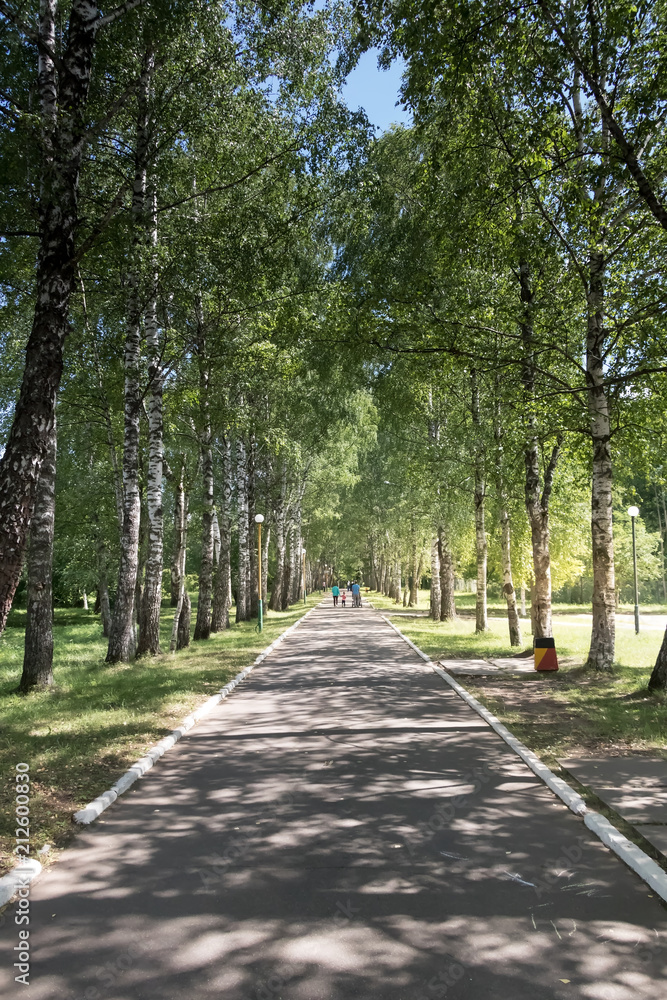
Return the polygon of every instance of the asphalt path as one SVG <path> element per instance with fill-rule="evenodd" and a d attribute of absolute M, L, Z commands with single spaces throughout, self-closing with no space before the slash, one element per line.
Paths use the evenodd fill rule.
<path fill-rule="evenodd" d="M 14 982 L 18 930 L 10 906 L 1 929 L 0 993 L 4 997 L 56 1000 L 428 1000 L 444 996 L 464 1000 L 657 1000 L 667 994 L 667 911 L 652 891 L 599 842 L 372 609 L 335 608 L 321 604 L 210 717 L 196 727 L 43 874 L 30 891 L 30 988 Z"/>

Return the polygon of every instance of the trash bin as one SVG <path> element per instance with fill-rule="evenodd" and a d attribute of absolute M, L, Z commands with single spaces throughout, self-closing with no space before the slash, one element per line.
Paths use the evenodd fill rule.
<path fill-rule="evenodd" d="M 550 637 L 536 638 L 534 642 L 534 662 L 535 670 L 542 672 L 551 671 L 555 671 L 559 670 L 554 639 Z"/>

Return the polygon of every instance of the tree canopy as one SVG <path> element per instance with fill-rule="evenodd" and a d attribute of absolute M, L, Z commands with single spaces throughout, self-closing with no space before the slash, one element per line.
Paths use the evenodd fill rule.
<path fill-rule="evenodd" d="M 614 666 L 616 605 L 635 598 L 629 503 L 641 506 L 636 539 L 641 594 L 665 602 L 665 426 L 667 215 L 665 196 L 666 5 L 618 2 L 516 5 L 463 0 L 444 7 L 420 0 L 273 4 L 133 0 L 108 11 L 87 0 L 2 2 L 0 249 L 0 629 L 16 601 L 29 607 L 23 690 L 51 682 L 50 601 L 66 604 L 95 598 L 112 663 L 160 652 L 159 615 L 163 599 L 174 607 L 173 648 L 190 642 L 190 595 L 197 591 L 195 639 L 256 616 L 260 600 L 282 609 L 307 589 L 357 577 L 399 601 L 416 604 L 421 583 L 430 586 L 430 616 L 443 621 L 456 615 L 455 588 L 475 582 L 477 631 L 487 628 L 487 594 L 504 597 L 512 646 L 524 644 L 517 591 L 530 596 L 532 636 L 551 637 L 554 597 L 593 604 L 588 668 L 606 673 Z M 384 66 L 400 55 L 406 63 L 401 93 L 414 121 L 376 136 L 363 111 L 346 107 L 340 87 L 362 52 L 377 45 Z M 667 644 L 663 644 L 651 686 L 667 687 Z M 263 553 L 258 552 L 254 516 L 264 514 Z M 260 554 L 269 572 L 257 583 Z"/>

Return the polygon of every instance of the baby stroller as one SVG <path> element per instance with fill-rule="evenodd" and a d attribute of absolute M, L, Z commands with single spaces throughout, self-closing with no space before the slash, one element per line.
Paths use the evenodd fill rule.
<path fill-rule="evenodd" d="M 361 593 L 357 594 L 353 594 L 353 607 L 357 607 L 358 608 L 362 606 L 361 597 Z"/>

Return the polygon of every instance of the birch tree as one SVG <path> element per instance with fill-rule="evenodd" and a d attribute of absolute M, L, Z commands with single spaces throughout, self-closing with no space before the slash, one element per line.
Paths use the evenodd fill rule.
<path fill-rule="evenodd" d="M 157 196 L 154 185 L 147 192 L 148 242 L 153 259 L 149 257 L 148 300 L 145 312 L 144 327 L 148 358 L 148 460 L 147 487 L 148 543 L 144 587 L 139 628 L 138 654 L 156 654 L 160 652 L 160 614 L 162 594 L 163 540 L 164 521 L 163 516 L 163 389 L 164 385 L 163 346 L 159 330 L 157 304 L 158 283 L 157 264 L 154 258 L 157 247 Z"/>
<path fill-rule="evenodd" d="M 55 491 L 57 440 L 55 416 L 50 433 L 46 454 L 41 467 L 33 517 L 31 522 L 28 567 L 27 589 L 28 593 L 23 670 L 19 688 L 23 694 L 35 688 L 47 687 L 53 684 L 53 633 L 52 574 L 55 519 Z"/>
<path fill-rule="evenodd" d="M 222 462 L 219 514 L 220 540 L 220 555 L 217 568 L 212 611 L 211 632 L 218 632 L 230 627 L 229 611 L 232 605 L 231 562 L 233 469 L 231 433 L 227 432 L 223 436 L 220 446 Z"/>
<path fill-rule="evenodd" d="M 150 93 L 155 64 L 155 52 L 152 42 L 147 42 L 144 52 L 137 96 L 137 109 L 132 206 L 133 231 L 131 268 L 128 283 L 127 321 L 124 354 L 125 387 L 124 394 L 123 489 L 123 523 L 121 537 L 121 557 L 106 662 L 129 661 L 136 651 L 135 607 L 135 593 L 139 575 L 139 541 L 141 506 L 139 471 L 140 428 L 142 395 L 141 339 L 142 329 L 142 253 L 151 230 L 151 212 L 147 203 L 147 181 L 151 151 Z"/>
<path fill-rule="evenodd" d="M 9 35 L 24 59 L 36 57 L 31 75 L 39 96 L 38 125 L 31 139 L 38 158 L 37 227 L 36 281 L 34 317 L 27 347 L 22 384 L 0 467 L 0 632 L 4 628 L 20 573 L 39 475 L 54 423 L 55 403 L 63 365 L 63 350 L 69 327 L 70 301 L 74 285 L 76 260 L 82 251 L 79 233 L 79 187 L 81 168 L 87 142 L 87 106 L 93 71 L 93 57 L 98 36 L 120 18 L 137 16 L 131 12 L 142 0 L 126 3 L 102 17 L 95 0 L 71 0 L 62 51 L 56 55 L 61 13 L 55 0 L 41 0 L 36 29 L 25 24 L 21 12 L 5 3 L 2 12 Z M 10 119 L 16 121 L 27 109 L 26 96 L 20 90 L 20 78 L 14 77 L 5 102 Z M 23 182 L 31 196 L 32 178 L 28 172 Z"/>

